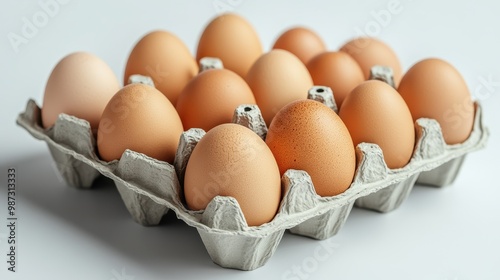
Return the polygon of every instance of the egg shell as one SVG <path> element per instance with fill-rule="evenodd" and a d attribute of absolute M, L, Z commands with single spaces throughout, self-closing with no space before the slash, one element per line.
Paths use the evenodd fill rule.
<path fill-rule="evenodd" d="M 204 57 L 216 57 L 222 60 L 225 68 L 233 71 L 244 78 L 252 65 L 263 52 L 260 40 L 255 30 L 245 19 L 240 16 L 235 14 L 227 13 L 214 18 L 205 28 L 199 40 L 196 57 L 197 61 Z"/>
<path fill-rule="evenodd" d="M 315 85 L 321 85 L 330 87 L 333 90 L 336 103 L 340 109 L 345 98 L 354 88 L 365 80 L 362 70 L 356 61 L 349 55 L 343 52 L 324 52 L 312 58 L 306 66 L 312 78 Z"/>
<path fill-rule="evenodd" d="M 446 143 L 451 144 L 456 144 L 464 142 L 469 136 L 472 130 L 474 118 L 474 107 L 471 96 L 465 81 L 459 72 L 450 64 L 444 60 L 433 58 L 420 61 L 410 68 L 403 78 L 398 90 L 408 106 L 414 120 L 424 117 L 437 120 L 441 126 Z"/>
<path fill-rule="evenodd" d="M 383 82 L 376 80 L 372 80 L 364 82 L 355 88 L 346 98 L 343 105 L 339 111 L 339 115 L 348 129 L 355 146 L 363 142 L 372 143 L 379 145 L 383 152 L 385 161 L 388 167 L 392 169 L 404 167 L 409 161 L 413 153 L 415 142 L 415 131 L 413 119 L 407 106 L 403 99 L 394 88 Z"/>
<path fill-rule="evenodd" d="M 182 121 L 183 125 L 186 130 L 192 128 L 201 128 L 207 131 L 220 124 L 231 122 L 235 109 L 242 104 L 255 104 L 256 102 L 251 89 L 243 79 L 235 73 L 226 69 L 210 69 L 200 73 L 187 84 L 179 97 L 176 108 Z"/>
<path fill-rule="evenodd" d="M 106 161 L 118 160 L 127 149 L 142 153 L 156 159 L 172 163 L 178 146 L 179 138 L 183 130 L 181 121 L 175 109 L 168 99 L 159 91 L 153 87 L 142 84 L 131 84 L 126 86 L 116 93 L 105 108 L 99 126 L 97 137 L 97 145 L 100 158 Z"/>
<path fill-rule="evenodd" d="M 284 106 L 293 101 L 307 98 L 307 92 L 313 85 L 312 79 L 304 64 L 293 54 L 285 50 L 275 49 L 261 56 L 254 64 L 248 73 L 245 79 L 253 93 L 267 125 L 269 125 L 277 112 Z"/>
<path fill-rule="evenodd" d="M 310 175 L 317 194 L 321 196 L 333 196 L 344 192 L 350 185 L 353 179 L 356 163 L 355 151 L 352 140 L 346 127 L 342 121 L 333 110 L 319 102 L 311 100 L 300 100 L 291 103 L 281 109 L 271 123 L 267 135 L 266 141 L 277 161 L 281 174 L 290 169 L 304 170 Z"/>
<path fill-rule="evenodd" d="M 369 37 L 359 37 L 348 42 L 340 48 L 340 51 L 346 52 L 355 59 L 362 69 L 365 79 L 369 79 L 370 73 L 370 69 L 374 66 L 378 65 L 391 67 L 393 69 L 395 86 L 398 86 L 402 76 L 402 68 L 399 60 L 395 52 L 385 43 L 377 39 Z"/>
<path fill-rule="evenodd" d="M 98 57 L 92 54 L 84 52 L 77 52 L 68 55 L 58 62 L 51 74 L 46 84 L 41 114 L 44 128 L 52 127 L 57 119 L 59 114 L 63 113 L 77 117 L 89 121 L 94 133 L 96 132 L 103 111 L 105 107 L 114 94 L 119 90 L 120 86 L 116 76 L 107 64 Z"/>
<path fill-rule="evenodd" d="M 326 46 L 321 37 L 310 29 L 303 27 L 296 27 L 289 29 L 279 36 L 272 48 L 275 49 L 281 49 L 286 50 L 292 53 L 298 57 L 305 65 L 315 56 L 326 51 Z"/>
<path fill-rule="evenodd" d="M 251 130 L 238 124 L 222 124 L 208 131 L 198 143 L 189 158 L 184 179 L 184 193 L 188 207 L 193 210 L 200 210 L 205 209 L 210 201 L 217 195 L 235 197 L 249 226 L 257 226 L 272 220 L 276 213 L 281 199 L 281 178 L 278 167 L 272 153 L 261 138 Z"/>
<path fill-rule="evenodd" d="M 138 74 L 146 76 L 150 76 L 153 80 L 156 88 L 160 91 L 169 99 L 172 104 L 176 104 L 178 96 L 184 87 L 198 72 L 198 65 L 185 44 L 174 34 L 163 30 L 159 30 L 148 33 L 136 43 L 129 56 L 125 70 L 124 77 L 124 83 L 126 83 L 131 75 Z"/>

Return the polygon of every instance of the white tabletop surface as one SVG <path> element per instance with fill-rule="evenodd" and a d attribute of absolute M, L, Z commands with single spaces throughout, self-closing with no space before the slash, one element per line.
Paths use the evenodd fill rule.
<path fill-rule="evenodd" d="M 424 279 L 449 280 L 500 279 L 500 185 L 498 181 L 500 150 L 499 146 L 500 90 L 500 7 L 496 1 L 431 1 L 394 0 L 374 1 L 271 1 L 227 0 L 191 1 L 96 1 L 59 0 L 43 23 L 18 46 L 11 44 L 9 34 L 21 35 L 26 21 L 43 20 L 44 7 L 37 1 L 4 1 L 0 14 L 1 139 L 0 154 L 0 279 L 206 279 L 372 279 Z M 264 267 L 248 272 L 221 268 L 211 261 L 196 230 L 169 214 L 158 227 L 143 227 L 132 220 L 112 183 L 100 179 L 91 190 L 79 190 L 69 187 L 59 178 L 46 145 L 32 137 L 15 123 L 16 116 L 24 110 L 27 100 L 31 97 L 41 104 L 46 81 L 56 62 L 68 53 L 80 50 L 92 52 L 106 61 L 121 80 L 127 57 L 133 45 L 142 35 L 154 29 L 165 29 L 176 33 L 194 53 L 198 39 L 206 23 L 222 9 L 231 10 L 247 18 L 257 30 L 265 49 L 269 50 L 277 35 L 292 25 L 306 25 L 317 31 L 324 39 L 329 49 L 336 50 L 347 40 L 363 32 L 376 36 L 387 42 L 398 54 L 405 70 L 420 59 L 433 56 L 448 60 L 462 73 L 473 95 L 483 104 L 486 121 L 491 133 L 487 148 L 468 155 L 460 173 L 453 185 L 442 189 L 416 186 L 400 208 L 386 215 L 354 208 L 345 225 L 337 235 L 327 241 L 318 241 L 286 233 L 276 251 Z M 7 170 L 10 166 L 16 168 L 17 184 L 17 273 L 7 272 Z M 315 252 L 323 248 L 328 256 L 318 259 Z M 388 13 L 388 5 L 397 7 L 396 12 Z M 41 4 L 56 0 L 41 0 Z"/>

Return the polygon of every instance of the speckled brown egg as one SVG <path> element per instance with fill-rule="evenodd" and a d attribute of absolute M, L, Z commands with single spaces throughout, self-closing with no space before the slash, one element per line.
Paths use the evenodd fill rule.
<path fill-rule="evenodd" d="M 345 125 L 335 112 L 325 105 L 319 102 L 311 100 L 300 100 L 291 103 L 282 108 L 272 121 L 267 135 L 266 142 L 276 159 L 281 175 L 289 169 L 304 170 L 310 175 L 317 194 L 321 196 L 331 196 L 339 194 L 348 189 L 353 179 L 355 168 L 355 152 L 352 140 Z"/>
<path fill-rule="evenodd" d="M 361 69 L 357 62 L 349 55 L 343 52 L 325 52 L 316 56 L 306 65 L 315 85 L 329 86 L 333 91 L 336 104 L 340 108 L 345 98 L 354 88 L 365 80 Z"/>
<path fill-rule="evenodd" d="M 307 92 L 313 85 L 312 79 L 305 65 L 294 55 L 286 50 L 275 49 L 261 56 L 254 64 L 246 76 L 246 81 L 250 87 L 253 93 L 267 125 L 269 125 L 277 112 L 284 106 L 293 101 L 307 98 Z"/>
<path fill-rule="evenodd" d="M 399 92 L 404 99 L 410 110 L 414 120 L 425 117 L 437 120 L 441 127 L 445 142 L 449 144 L 456 144 L 464 142 L 469 136 L 472 130 L 474 118 L 474 105 L 472 101 L 471 96 L 465 81 L 459 72 L 449 63 L 440 59 L 432 58 L 423 60 L 415 64 L 404 76 L 398 89 Z"/>
<path fill-rule="evenodd" d="M 280 35 L 274 44 L 272 49 L 283 49 L 288 51 L 292 53 L 298 57 L 305 65 L 315 56 L 326 51 L 326 47 L 321 37 L 309 28 L 301 27 L 295 27 L 285 31 L 284 33 Z"/>
<path fill-rule="evenodd" d="M 189 82 L 180 95 L 176 108 L 182 120 L 185 129 L 196 128 L 201 128 L 207 131 L 220 124 L 231 122 L 235 110 L 239 105 L 248 104 L 256 104 L 255 99 L 250 88 L 242 78 L 232 71 L 225 69 L 210 69 L 202 72 Z"/>
<path fill-rule="evenodd" d="M 236 199 L 249 226 L 258 226 L 271 221 L 274 217 L 279 207 L 281 196 L 281 187 L 279 170 L 273 155 L 262 139 L 250 129 L 237 124 L 222 124 L 207 132 L 195 147 L 189 159 L 186 169 L 184 187 L 184 192 L 188 208 L 192 210 L 200 210 L 205 209 L 210 201 L 216 196 L 230 196 Z"/>
<path fill-rule="evenodd" d="M 349 131 L 355 146 L 363 142 L 373 143 L 378 145 L 382 150 L 386 164 L 389 168 L 394 169 L 403 167 L 408 163 L 412 156 L 415 142 L 415 130 L 413 120 L 409 110 L 403 99 L 394 88 L 384 82 L 376 80 L 372 80 L 364 82 L 355 88 L 346 98 L 342 107 L 340 108 L 339 115 L 347 127 Z"/>
<path fill-rule="evenodd" d="M 172 104 L 176 104 L 178 96 L 184 87 L 198 72 L 198 66 L 194 58 L 185 44 L 174 34 L 166 31 L 158 30 L 146 34 L 134 47 L 129 56 L 125 70 L 124 79 L 124 84 L 126 84 L 130 75 L 138 74 L 148 76 L 152 78 L 156 88 L 164 94 L 169 99 Z"/>
<path fill-rule="evenodd" d="M 180 136 L 183 131 L 182 123 L 175 109 L 168 99 L 159 91 L 153 87 L 142 84 L 130 84 L 118 91 L 109 102 L 104 110 L 99 125 L 97 137 L 97 147 L 100 158 L 106 161 L 110 161 L 120 159 L 124 151 L 127 149 L 142 153 L 153 158 L 171 163 L 173 162 L 179 141 Z"/>
<path fill-rule="evenodd" d="M 225 68 L 233 71 L 244 78 L 252 65 L 263 52 L 261 43 L 257 33 L 247 20 L 240 16 L 235 14 L 227 13 L 219 16 L 212 20 L 205 28 L 199 40 L 196 57 L 198 61 L 204 57 L 215 57 L 221 59 Z"/>
<path fill-rule="evenodd" d="M 370 75 L 370 70 L 373 66 L 378 65 L 391 67 L 393 71 L 395 85 L 398 86 L 402 76 L 402 68 L 399 60 L 395 52 L 385 43 L 377 39 L 369 37 L 359 37 L 348 42 L 343 46 L 342 46 L 340 50 L 349 54 L 355 59 L 360 66 L 366 79 L 368 79 Z"/>

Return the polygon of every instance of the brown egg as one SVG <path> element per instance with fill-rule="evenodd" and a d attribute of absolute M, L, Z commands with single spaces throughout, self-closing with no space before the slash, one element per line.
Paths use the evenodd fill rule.
<path fill-rule="evenodd" d="M 234 14 L 224 14 L 217 17 L 210 22 L 204 30 L 198 43 L 197 56 L 198 61 L 204 57 L 216 57 L 221 59 L 225 68 L 233 71 L 244 78 L 252 65 L 263 52 L 261 43 L 256 32 L 250 24 L 243 18 Z"/>
<path fill-rule="evenodd" d="M 474 105 L 465 81 L 458 71 L 451 65 L 445 61 L 433 58 L 423 60 L 415 64 L 404 76 L 398 89 L 399 92 L 407 104 L 410 110 L 414 120 L 425 117 L 437 120 L 441 127 L 443 133 L 444 139 L 447 144 L 456 144 L 464 142 L 469 136 L 472 130 L 474 118 Z"/>
<path fill-rule="evenodd" d="M 373 80 L 364 82 L 354 89 L 346 98 L 339 112 L 339 116 L 343 120 L 349 131 L 355 146 L 362 142 L 374 143 L 380 147 L 383 153 L 385 161 L 388 167 L 392 169 L 404 167 L 409 161 L 413 152 L 415 141 L 415 134 L 414 123 L 409 110 L 404 101 L 395 89 L 383 82 L 376 80 Z"/>
<path fill-rule="evenodd" d="M 294 27 L 281 34 L 274 44 L 273 49 L 283 49 L 288 51 L 292 53 L 298 57 L 305 65 L 315 56 L 326 51 L 326 47 L 325 44 L 319 35 L 318 35 L 313 31 L 307 28 L 301 27 Z"/>
<path fill-rule="evenodd" d="M 116 76 L 107 64 L 95 55 L 83 52 L 77 52 L 66 56 L 55 66 L 47 82 L 45 90 L 41 112 L 42 124 L 45 129 L 53 126 L 59 115 L 63 113 L 77 117 L 88 121 L 95 135 L 103 111 L 106 105 L 115 93 L 119 90 L 120 86 Z"/>
<path fill-rule="evenodd" d="M 333 91 L 336 104 L 340 108 L 345 98 L 354 88 L 365 80 L 361 69 L 357 62 L 349 55 L 343 52 L 325 52 L 316 56 L 306 65 L 315 85 L 329 86 Z"/>
<path fill-rule="evenodd" d="M 391 67 L 393 71 L 395 85 L 398 86 L 402 76 L 402 68 L 398 58 L 394 51 L 387 45 L 378 39 L 366 37 L 360 37 L 347 42 L 345 45 L 341 47 L 340 51 L 346 52 L 354 58 L 360 66 L 366 79 L 368 79 L 370 75 L 370 70 L 373 66 L 378 65 Z"/>
<path fill-rule="evenodd" d="M 281 186 L 279 169 L 271 152 L 262 139 L 250 129 L 237 124 L 222 124 L 209 131 L 199 142 L 194 149 L 189 159 L 186 169 L 184 187 L 184 192 L 188 208 L 192 210 L 200 210 L 205 209 L 210 201 L 217 195 L 235 197 L 249 226 L 257 226 L 272 221 L 279 207 L 281 196 Z"/>
<path fill-rule="evenodd" d="M 284 106 L 293 101 L 301 99 L 306 99 L 308 90 L 313 86 L 312 78 L 304 65 L 296 56 L 289 52 L 284 50 L 275 49 L 263 55 L 257 60 L 248 73 L 246 80 L 253 92 L 257 103 L 268 126 L 277 112 Z"/>
<path fill-rule="evenodd" d="M 178 96 L 184 87 L 198 72 L 198 66 L 187 47 L 178 37 L 171 33 L 166 31 L 155 31 L 145 35 L 135 46 L 129 56 L 126 67 L 124 77 L 124 84 L 126 84 L 130 75 L 137 74 L 152 77 L 156 88 L 160 91 L 169 99 L 172 104 L 176 104 Z"/>
<path fill-rule="evenodd" d="M 128 149 L 139 152 L 156 159 L 172 163 L 176 152 L 180 136 L 183 131 L 182 123 L 175 109 L 168 99 L 159 91 L 153 87 L 142 84 L 130 84 L 118 91 L 109 102 L 102 115 L 99 125 L 97 139 L 97 145 L 100 158 L 106 161 L 110 161 L 120 159 L 124 151 Z"/>
<path fill-rule="evenodd" d="M 230 70 L 224 69 L 211 69 L 202 72 L 189 82 L 182 92 L 180 96 L 176 107 L 185 129 L 196 128 L 201 128 L 207 131 L 220 124 L 231 122 L 235 110 L 239 105 L 246 104 L 256 104 L 255 99 L 250 88 L 242 78 Z"/>
<path fill-rule="evenodd" d="M 305 170 L 310 175 L 317 194 L 321 196 L 332 196 L 344 192 L 352 182 L 355 170 L 355 152 L 352 140 L 345 125 L 333 110 L 319 102 L 311 100 L 300 100 L 291 103 L 281 109 L 272 122 L 267 135 L 266 142 L 277 161 L 281 174 L 290 169 Z"/>

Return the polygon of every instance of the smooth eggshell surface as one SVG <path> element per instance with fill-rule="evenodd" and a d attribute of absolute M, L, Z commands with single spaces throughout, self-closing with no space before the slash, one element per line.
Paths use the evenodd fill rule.
<path fill-rule="evenodd" d="M 44 95 L 41 113 L 43 127 L 46 128 L 53 126 L 59 114 L 63 113 L 77 117 L 88 121 L 95 134 L 103 111 L 109 101 L 115 93 L 119 90 L 120 86 L 116 76 L 107 64 L 95 55 L 83 52 L 77 52 L 64 57 L 54 68 L 47 82 Z"/>
<path fill-rule="evenodd" d="M 196 57 L 198 61 L 204 57 L 215 57 L 221 59 L 225 68 L 233 71 L 244 78 L 252 65 L 263 52 L 261 43 L 256 31 L 245 19 L 235 14 L 223 14 L 212 20 L 206 27 L 202 34 L 198 44 L 197 53 Z"/>
<path fill-rule="evenodd" d="M 186 169 L 184 185 L 184 193 L 188 207 L 192 210 L 200 210 L 205 209 L 210 201 L 217 195 L 235 197 L 249 226 L 257 226 L 272 221 L 279 207 L 281 196 L 281 186 L 279 169 L 271 152 L 262 139 L 250 129 L 237 124 L 222 124 L 207 132 L 195 147 L 189 159 Z"/>
<path fill-rule="evenodd" d="M 317 194 L 321 196 L 331 196 L 339 194 L 348 189 L 353 179 L 356 164 L 355 157 L 355 152 L 352 140 L 346 127 L 342 121 L 333 110 L 319 102 L 311 100 L 300 100 L 291 103 L 281 109 L 271 123 L 266 140 L 267 144 L 276 158 L 281 174 L 290 169 L 304 170 L 310 175 Z"/>
<path fill-rule="evenodd" d="M 246 80 L 253 93 L 267 125 L 269 125 L 277 112 L 284 106 L 293 101 L 307 98 L 307 92 L 313 85 L 312 79 L 305 65 L 294 55 L 286 50 L 275 49 L 265 54 L 257 60 L 248 73 Z"/>
<path fill-rule="evenodd" d="M 345 98 L 354 88 L 365 80 L 361 69 L 357 62 L 349 55 L 343 52 L 325 52 L 316 56 L 306 65 L 315 85 L 327 86 L 331 88 L 334 94 L 335 102 L 340 109 Z"/>
<path fill-rule="evenodd" d="M 126 86 L 116 93 L 105 108 L 99 126 L 97 138 L 97 145 L 100 158 L 106 161 L 110 161 L 120 159 L 124 151 L 127 149 L 142 153 L 153 158 L 171 163 L 173 162 L 181 134 L 183 131 L 182 123 L 175 109 L 168 99 L 159 91 L 153 87 L 142 84 L 131 84 Z"/>
<path fill-rule="evenodd" d="M 321 37 L 313 31 L 307 28 L 303 27 L 296 27 L 287 30 L 282 34 L 280 36 L 273 45 L 273 49 L 283 49 L 288 51 L 292 53 L 298 57 L 305 65 L 315 56 L 321 53 L 326 51 L 326 47 Z"/>
<path fill-rule="evenodd" d="M 235 110 L 239 105 L 248 104 L 255 104 L 255 99 L 250 88 L 242 78 L 230 70 L 224 69 L 211 69 L 202 72 L 189 82 L 180 95 L 178 101 L 176 108 L 182 120 L 185 129 L 196 128 L 201 128 L 207 131 L 220 124 L 231 122 Z"/>
<path fill-rule="evenodd" d="M 346 98 L 342 107 L 340 108 L 339 115 L 349 130 L 355 146 L 363 142 L 373 143 L 379 145 L 383 153 L 385 161 L 388 167 L 392 169 L 404 167 L 409 161 L 413 153 L 415 141 L 415 132 L 414 123 L 409 110 L 404 101 L 395 89 L 382 81 L 374 80 L 364 82 L 354 89 Z"/>
<path fill-rule="evenodd" d="M 370 75 L 370 69 L 376 65 L 392 67 L 396 87 L 398 86 L 402 76 L 402 68 L 399 60 L 395 52 L 386 44 L 378 39 L 367 37 L 359 37 L 348 42 L 343 46 L 341 47 L 340 51 L 346 52 L 354 58 L 360 66 L 366 79 L 368 79 Z"/>
<path fill-rule="evenodd" d="M 125 70 L 124 79 L 124 84 L 126 84 L 130 75 L 138 74 L 151 77 L 153 80 L 156 88 L 160 91 L 169 99 L 172 104 L 176 104 L 178 96 L 184 87 L 198 72 L 198 66 L 186 45 L 175 35 L 166 31 L 154 31 L 145 35 L 134 47 L 129 56 Z"/>
<path fill-rule="evenodd" d="M 444 139 L 447 144 L 456 144 L 464 142 L 469 136 L 472 130 L 474 118 L 474 105 L 465 81 L 458 71 L 450 64 L 440 59 L 426 59 L 415 64 L 404 76 L 398 89 L 399 92 L 406 102 L 410 110 L 414 120 L 424 117 L 437 120 L 441 127 Z"/>

